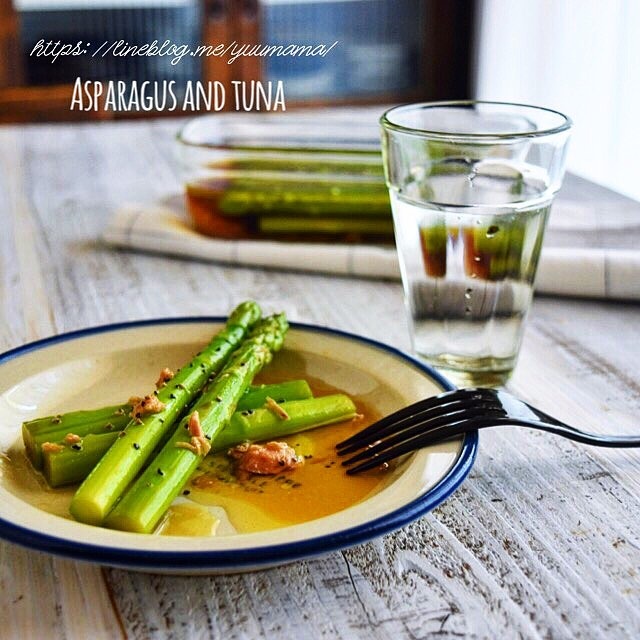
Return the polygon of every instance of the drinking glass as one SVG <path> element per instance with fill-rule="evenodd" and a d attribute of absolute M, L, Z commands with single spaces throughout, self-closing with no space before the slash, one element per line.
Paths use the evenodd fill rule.
<path fill-rule="evenodd" d="M 545 227 L 553 198 L 561 186 L 571 122 L 565 115 L 547 108 L 495 102 L 466 101 L 399 106 L 386 112 L 381 119 L 385 173 L 392 206 L 396 240 L 414 352 L 462 386 L 495 386 L 505 383 L 514 368 L 533 291 L 533 285 Z"/>

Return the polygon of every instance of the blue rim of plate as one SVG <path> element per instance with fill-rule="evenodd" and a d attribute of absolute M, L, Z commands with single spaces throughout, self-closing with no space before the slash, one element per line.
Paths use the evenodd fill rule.
<path fill-rule="evenodd" d="M 429 512 L 452 495 L 468 475 L 476 458 L 478 446 L 478 431 L 466 435 L 457 459 L 442 479 L 423 495 L 390 513 L 368 522 L 334 533 L 292 542 L 234 550 L 170 551 L 127 549 L 88 544 L 37 532 L 0 518 L 0 538 L 28 548 L 78 560 L 131 569 L 181 571 L 179 570 L 215 571 L 251 569 L 283 564 L 326 554 L 360 544 L 403 527 Z M 65 333 L 29 343 L 0 354 L 0 365 L 19 356 L 56 344 L 96 334 L 167 324 L 219 323 L 226 321 L 226 316 L 195 316 L 190 317 L 163 318 L 102 325 Z M 340 330 L 303 323 L 290 322 L 292 328 L 333 335 L 357 341 L 387 352 L 410 364 L 439 384 L 445 390 L 454 390 L 455 386 L 432 368 L 400 350 L 375 340 Z"/>

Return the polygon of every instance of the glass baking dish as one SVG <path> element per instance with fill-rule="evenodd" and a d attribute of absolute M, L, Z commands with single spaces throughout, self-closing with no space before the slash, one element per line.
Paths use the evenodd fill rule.
<path fill-rule="evenodd" d="M 186 207 L 197 230 L 208 235 L 223 238 L 270 238 L 301 241 L 393 242 L 393 228 L 387 188 L 384 181 L 377 117 L 354 118 L 351 114 L 290 114 L 218 114 L 199 117 L 187 123 L 178 135 L 179 154 L 184 176 Z"/>

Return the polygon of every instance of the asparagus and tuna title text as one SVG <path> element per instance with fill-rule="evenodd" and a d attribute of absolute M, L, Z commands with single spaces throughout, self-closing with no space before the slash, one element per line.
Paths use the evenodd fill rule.
<path fill-rule="evenodd" d="M 101 111 L 124 112 L 165 111 L 185 112 L 234 110 L 239 111 L 286 111 L 285 86 L 282 80 L 232 80 L 226 85 L 219 80 L 188 80 L 181 84 L 174 80 L 133 81 L 115 80 L 91 80 L 77 77 L 75 81 L 70 106 L 71 111 Z M 97 60 L 109 58 L 152 58 L 165 59 L 173 66 L 179 65 L 186 57 L 219 59 L 223 64 L 232 65 L 243 59 L 290 58 L 325 58 L 336 48 L 338 41 L 331 43 L 272 45 L 262 44 L 216 43 L 193 46 L 165 40 L 139 44 L 131 44 L 123 40 L 104 41 L 100 43 L 80 41 L 69 43 L 40 39 L 29 52 L 31 57 L 48 58 L 53 65 L 66 58 L 89 57 Z"/>

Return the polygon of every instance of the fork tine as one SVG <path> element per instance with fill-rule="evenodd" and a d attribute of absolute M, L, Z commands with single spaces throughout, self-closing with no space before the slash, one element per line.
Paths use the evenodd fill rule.
<path fill-rule="evenodd" d="M 443 403 L 405 417 L 397 422 L 388 422 L 385 418 L 386 425 L 380 426 L 379 421 L 358 433 L 359 437 L 353 440 L 351 444 L 339 448 L 337 452 L 340 456 L 355 452 L 359 449 L 377 444 L 381 439 L 402 433 L 418 424 L 431 426 L 431 422 L 443 417 L 451 422 L 450 415 L 474 408 L 481 407 L 487 410 L 501 407 L 495 402 L 481 401 L 475 400 L 473 395 L 470 399 Z"/>
<path fill-rule="evenodd" d="M 375 468 L 398 457 L 434 443 L 449 440 L 483 427 L 490 426 L 492 422 L 491 417 L 485 413 L 483 418 L 477 418 L 466 419 L 446 425 L 417 437 L 403 442 L 386 450 L 382 453 L 367 459 L 356 466 L 346 470 L 347 475 L 352 475 Z"/>
<path fill-rule="evenodd" d="M 491 391 L 480 389 L 461 389 L 440 394 L 418 402 L 397 411 L 387 416 L 336 445 L 337 449 L 343 453 L 351 452 L 370 442 L 374 442 L 390 431 L 389 426 L 395 431 L 399 421 L 412 417 L 419 413 L 434 410 L 437 414 L 441 414 L 446 406 L 453 403 L 471 400 L 495 400 Z"/>
<path fill-rule="evenodd" d="M 378 426 L 382 428 L 387 424 L 401 419 L 414 414 L 418 411 L 427 409 L 432 406 L 448 401 L 452 402 L 469 396 L 471 392 L 476 392 L 472 389 L 458 389 L 446 392 L 424 399 L 401 409 L 383 418 L 364 430 L 370 433 L 374 431 L 373 427 Z M 337 444 L 336 447 L 339 448 L 349 445 L 361 435 L 364 431 L 358 433 Z"/>
<path fill-rule="evenodd" d="M 451 405 L 447 405 L 450 409 L 434 415 L 434 411 L 432 410 L 407 418 L 396 425 L 389 425 L 390 434 L 387 438 L 370 443 L 357 454 L 341 463 L 344 467 L 363 459 L 370 457 L 399 443 L 432 431 L 444 425 L 455 423 L 463 419 L 496 413 L 503 416 L 504 412 L 494 404 L 486 403 L 475 403 L 470 401 L 464 404 L 458 403 Z M 337 452 L 341 456 L 352 452 L 358 448 L 350 448 L 349 452 L 345 449 Z"/>
<path fill-rule="evenodd" d="M 498 419 L 506 416 L 503 410 L 491 407 L 473 406 L 474 407 L 446 415 L 427 423 L 418 422 L 410 428 L 361 451 L 350 458 L 342 462 L 342 466 L 349 466 L 357 462 L 370 459 L 378 459 L 389 451 L 393 451 L 399 448 L 404 452 L 420 448 L 424 441 L 436 441 L 443 438 L 443 434 L 448 434 L 452 427 L 466 421 L 487 418 Z"/>

